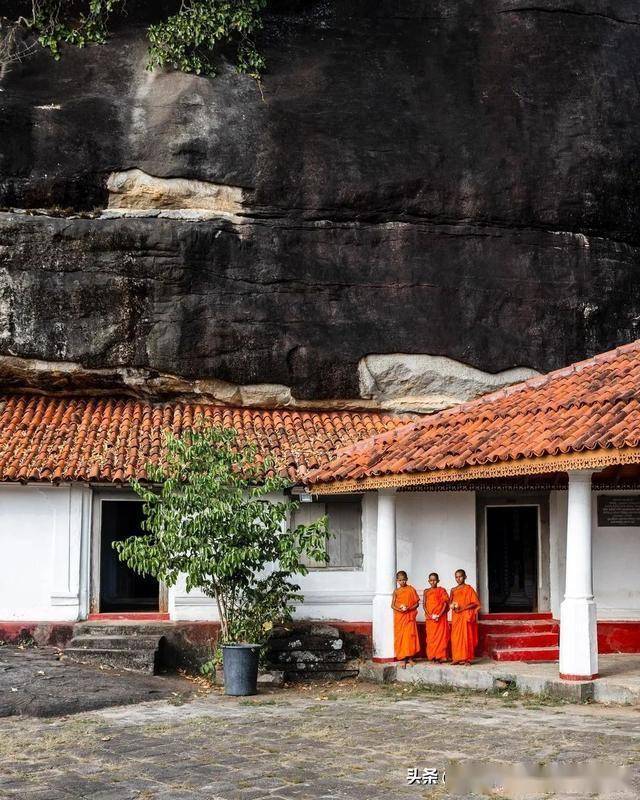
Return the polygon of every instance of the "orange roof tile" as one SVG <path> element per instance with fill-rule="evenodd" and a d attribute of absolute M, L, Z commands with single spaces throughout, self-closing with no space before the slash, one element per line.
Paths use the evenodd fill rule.
<path fill-rule="evenodd" d="M 293 480 L 299 480 L 309 471 L 327 463 L 336 449 L 405 424 L 406 418 L 375 413 L 350 411 L 332 412 L 235 408 L 185 403 L 155 403 L 126 398 L 82 397 L 65 398 L 24 394 L 20 395 L 0 395 L 0 481 L 56 481 L 127 482 L 133 477 L 143 480 L 146 476 L 145 468 L 149 461 L 157 463 L 163 451 L 163 432 L 169 430 L 177 434 L 191 427 L 195 418 L 203 417 L 215 425 L 237 430 L 239 445 L 252 444 L 258 448 L 258 459 L 270 454 L 281 473 Z"/>
<path fill-rule="evenodd" d="M 405 485 L 506 475 L 529 474 L 582 467 L 603 468 L 612 463 L 640 462 L 640 408 L 640 340 L 593 358 L 504 389 L 479 399 L 421 419 L 339 451 L 333 460 L 307 476 L 307 485 L 317 487 L 331 483 L 335 491 Z"/>

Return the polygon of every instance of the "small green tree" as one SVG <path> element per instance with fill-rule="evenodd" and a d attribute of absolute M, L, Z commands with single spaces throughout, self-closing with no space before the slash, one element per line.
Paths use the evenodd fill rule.
<path fill-rule="evenodd" d="M 261 464 L 255 447 L 236 447 L 236 431 L 199 424 L 180 438 L 168 433 L 166 440 L 166 455 L 162 466 L 150 464 L 147 468 L 149 484 L 132 480 L 132 487 L 144 502 L 144 533 L 114 544 L 120 558 L 138 573 L 151 575 L 173 587 L 181 574 L 185 575 L 187 592 L 197 587 L 216 600 L 221 626 L 221 643 L 262 641 L 275 621 L 290 619 L 296 603 L 303 599 L 293 578 L 308 572 L 302 560 L 306 556 L 316 560 L 328 560 L 326 553 L 327 522 L 324 518 L 310 525 L 290 528 L 289 520 L 298 503 L 272 496 L 291 484 L 277 475 L 268 459 Z"/>

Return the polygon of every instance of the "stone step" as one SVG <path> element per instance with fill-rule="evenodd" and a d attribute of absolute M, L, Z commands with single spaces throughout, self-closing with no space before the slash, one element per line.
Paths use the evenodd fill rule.
<path fill-rule="evenodd" d="M 497 661 L 515 661 L 538 662 L 547 662 L 558 661 L 559 657 L 559 647 L 529 647 L 527 648 L 497 648 L 489 652 L 490 657 Z"/>
<path fill-rule="evenodd" d="M 72 647 L 67 647 L 64 652 L 65 656 L 72 660 L 80 663 L 91 664 L 153 674 L 156 670 L 157 651 L 148 649 L 140 650 L 105 649 L 91 649 Z"/>
<path fill-rule="evenodd" d="M 68 646 L 75 649 L 97 650 L 113 650 L 136 651 L 148 649 L 154 651 L 158 648 L 162 637 L 155 635 L 122 636 L 108 635 L 96 635 L 85 634 L 81 635 L 75 635 Z"/>
<path fill-rule="evenodd" d="M 156 636 L 160 636 L 166 633 L 170 629 L 171 623 L 155 622 L 93 622 L 89 621 L 77 623 L 74 627 L 74 635 L 107 636 L 124 636 L 129 637 L 148 636 L 152 635 Z"/>
<path fill-rule="evenodd" d="M 528 648 L 547 647 L 557 647 L 559 643 L 559 636 L 558 632 L 553 631 L 549 632 L 535 633 L 527 632 L 488 634 L 485 640 L 485 647 L 491 650 L 497 649 L 520 648 L 524 647 Z"/>

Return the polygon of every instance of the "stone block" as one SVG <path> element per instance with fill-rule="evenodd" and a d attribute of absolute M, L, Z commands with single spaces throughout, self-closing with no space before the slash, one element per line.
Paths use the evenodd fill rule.
<path fill-rule="evenodd" d="M 260 673 L 258 677 L 258 685 L 262 687 L 269 687 L 280 688 L 284 685 L 285 679 L 285 673 L 281 670 L 271 670 L 269 671 Z"/>
<path fill-rule="evenodd" d="M 392 664 L 386 664 L 371 662 L 366 662 L 360 666 L 358 678 L 364 681 L 373 682 L 382 684 L 393 683 L 396 679 L 397 667 Z"/>
<path fill-rule="evenodd" d="M 549 679 L 537 676 L 525 675 L 518 675 L 516 682 L 519 692 L 551 697 L 570 702 L 580 703 L 593 700 L 594 694 L 594 681 L 565 681 L 558 679 Z"/>

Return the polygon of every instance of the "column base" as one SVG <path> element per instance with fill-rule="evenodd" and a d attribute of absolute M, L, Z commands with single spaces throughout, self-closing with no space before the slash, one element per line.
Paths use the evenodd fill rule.
<path fill-rule="evenodd" d="M 373 661 L 395 661 L 393 615 L 391 604 L 392 592 L 381 594 L 376 594 L 373 599 L 372 607 L 373 619 L 372 631 L 373 645 Z"/>
<path fill-rule="evenodd" d="M 595 599 L 578 599 L 570 598 L 564 600 L 561 606 L 560 635 L 560 650 L 559 669 L 560 677 L 566 680 L 593 680 L 598 674 L 597 629 Z"/>
<path fill-rule="evenodd" d="M 561 673 L 559 673 L 560 680 L 575 681 L 582 681 L 595 680 L 600 676 L 597 673 L 590 676 L 573 675 L 569 675 Z"/>

